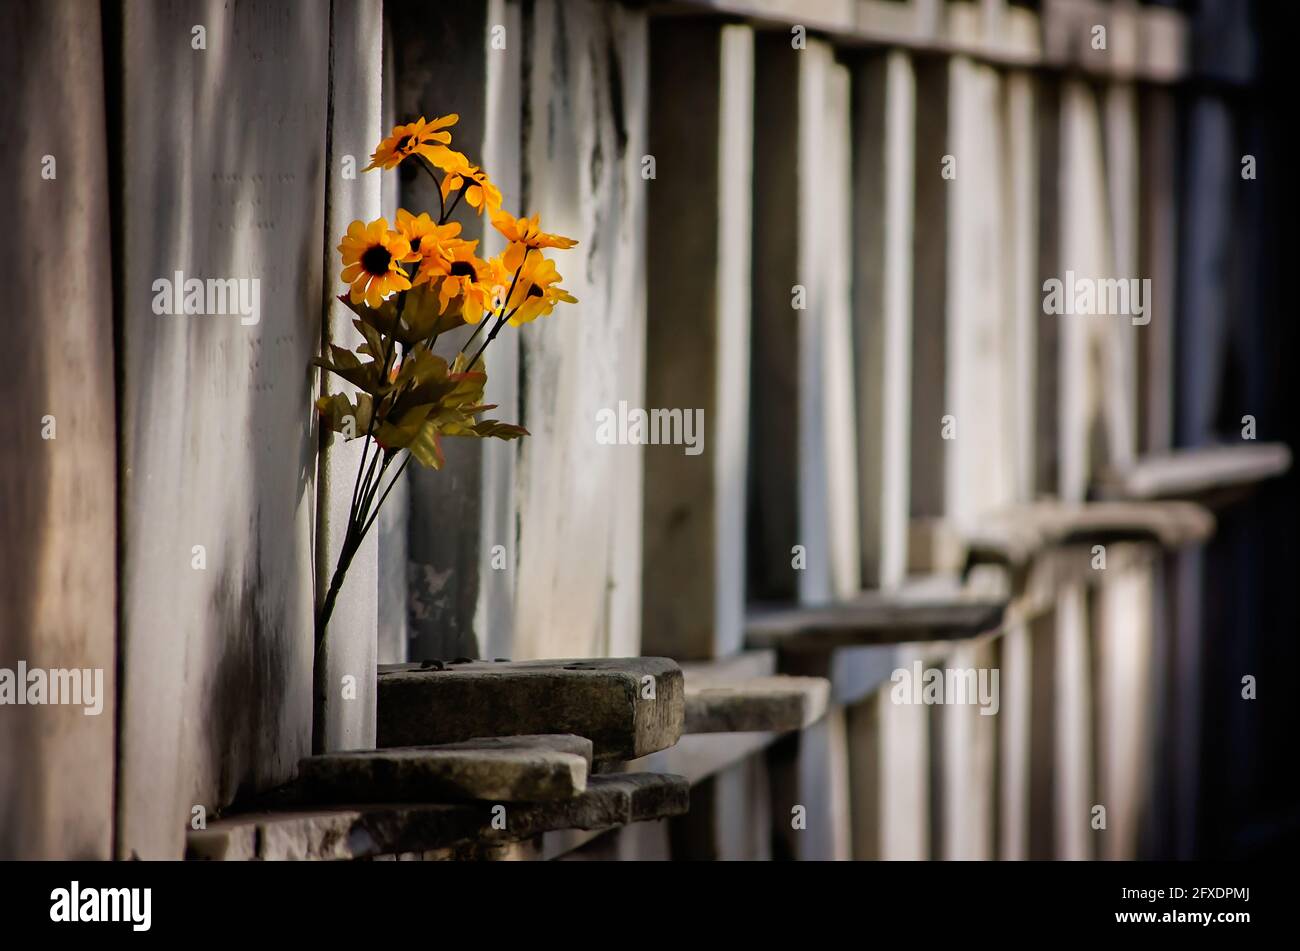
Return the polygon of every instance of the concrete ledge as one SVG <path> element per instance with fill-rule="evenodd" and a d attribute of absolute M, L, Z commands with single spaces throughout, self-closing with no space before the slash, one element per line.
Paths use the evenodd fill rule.
<path fill-rule="evenodd" d="M 1293 459 L 1290 449 L 1282 443 L 1243 444 L 1180 450 L 1163 455 L 1146 457 L 1123 469 L 1111 469 L 1103 474 L 1096 487 L 1097 494 L 1106 499 L 1149 500 L 1186 500 L 1211 504 L 1267 479 L 1283 475 L 1289 470 Z"/>
<path fill-rule="evenodd" d="M 592 757 L 592 741 L 573 735 L 554 735 L 480 739 L 458 744 L 349 751 L 308 757 L 301 762 L 299 785 L 304 802 L 455 802 L 462 801 L 527 802 L 566 799 L 585 791 Z"/>
<path fill-rule="evenodd" d="M 686 685 L 686 711 L 685 730 L 686 734 L 753 732 L 785 732 L 806 728 L 825 714 L 831 684 L 823 678 L 778 675 L 736 682 L 729 682 L 688 675 Z"/>
<path fill-rule="evenodd" d="M 681 776 L 635 773 L 591 777 L 586 791 L 569 799 L 550 803 L 502 804 L 343 806 L 313 810 L 288 810 L 247 814 L 215 820 L 205 830 L 188 832 L 186 858 L 210 860 L 335 860 L 420 853 L 476 843 L 487 846 L 528 840 L 552 830 L 569 829 L 595 830 L 683 814 L 689 807 L 689 783 Z"/>
<path fill-rule="evenodd" d="M 479 737 L 566 733 L 590 738 L 595 760 L 628 760 L 671 746 L 680 738 L 685 717 L 682 670 L 670 659 L 637 657 L 513 662 L 472 661 L 381 666 L 378 673 L 378 747 L 413 746 L 459 742 Z"/>
<path fill-rule="evenodd" d="M 962 55 L 1001 66 L 1042 67 L 1159 83 L 1173 83 L 1188 77 L 1191 66 L 1188 48 L 1189 28 L 1186 16 L 1175 10 L 1135 5 L 1125 6 L 1097 0 L 1045 0 L 1040 13 L 1003 3 L 945 2 L 941 0 L 674 0 L 651 5 L 655 15 L 710 15 L 740 18 L 758 28 L 788 29 L 798 24 L 840 46 L 894 46 L 918 52 Z M 1093 25 L 1105 25 L 1107 32 L 1106 50 L 1093 50 L 1090 43 Z"/>
<path fill-rule="evenodd" d="M 749 619 L 747 639 L 752 646 L 777 647 L 783 652 L 805 651 L 824 652 L 835 648 L 970 638 L 997 628 L 1001 622 L 1006 600 L 956 593 L 945 597 L 904 592 L 867 592 L 850 601 L 819 606 L 776 609 L 755 612 Z"/>
<path fill-rule="evenodd" d="M 1023 571 L 1039 553 L 1051 547 L 1104 545 L 1127 542 L 1151 543 L 1168 549 L 1203 541 L 1214 532 L 1214 517 L 1201 506 L 1185 502 L 1152 502 L 1100 502 L 1071 505 L 1055 502 L 1042 502 L 1008 509 L 990 516 L 981 527 L 967 536 L 966 573 L 981 564 L 999 564 L 1016 571 Z"/>

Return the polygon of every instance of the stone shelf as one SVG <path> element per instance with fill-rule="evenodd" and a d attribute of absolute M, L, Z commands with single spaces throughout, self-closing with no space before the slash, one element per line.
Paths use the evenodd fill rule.
<path fill-rule="evenodd" d="M 568 660 L 432 662 L 380 666 L 378 673 L 377 744 L 380 748 L 454 743 L 481 737 L 566 733 L 590 738 L 595 761 L 630 760 L 674 745 L 683 731 L 685 709 L 682 671 L 674 661 L 664 658 L 642 657 Z"/>
<path fill-rule="evenodd" d="M 1063 546 L 1088 546 L 1127 542 L 1150 543 L 1166 548 L 1173 548 L 1206 540 L 1213 532 L 1216 524 L 1213 516 L 1201 506 L 1188 502 L 1164 501 L 1114 502 L 1073 503 L 1043 502 L 1011 508 L 995 514 L 966 538 L 966 571 L 979 564 L 1000 564 L 1015 570 L 1024 569 L 1035 556 L 1046 549 Z"/>
<path fill-rule="evenodd" d="M 322 803 L 455 802 L 463 801 L 530 802 L 569 799 L 585 790 L 592 759 L 592 742 L 586 738 L 569 735 L 481 738 L 457 744 L 348 751 L 308 757 L 301 761 L 298 785 L 302 801 Z"/>
<path fill-rule="evenodd" d="M 1098 481 L 1097 492 L 1102 498 L 1139 500 L 1162 499 L 1178 499 L 1212 503 L 1247 489 L 1261 481 L 1284 474 L 1291 466 L 1291 452 L 1285 444 L 1245 442 L 1241 444 L 1181 450 L 1163 455 L 1146 457 L 1127 467 L 1107 470 Z"/>
<path fill-rule="evenodd" d="M 805 728 L 825 715 L 831 685 L 824 678 L 774 675 L 735 680 L 719 675 L 706 664 L 692 665 L 684 665 L 686 699 L 685 734 L 703 734 L 757 732 L 787 732 Z"/>
<path fill-rule="evenodd" d="M 996 629 L 1001 622 L 1006 600 L 958 593 L 945 597 L 923 596 L 910 592 L 888 592 L 872 591 L 843 602 L 817 606 L 771 609 L 753 613 L 748 621 L 747 642 L 751 647 L 775 647 L 786 653 L 801 652 L 827 652 L 837 648 L 970 638 Z"/>
<path fill-rule="evenodd" d="M 550 802 L 507 804 L 413 804 L 357 805 L 276 810 L 232 816 L 211 821 L 206 829 L 188 832 L 186 858 L 206 860 L 335 860 L 390 856 L 466 848 L 477 850 L 521 842 L 555 830 L 602 830 L 632 823 L 683 815 L 689 807 L 689 784 L 683 777 L 665 774 L 639 773 L 592 776 L 585 791 L 567 799 Z M 506 828 L 498 827 L 503 816 Z"/>

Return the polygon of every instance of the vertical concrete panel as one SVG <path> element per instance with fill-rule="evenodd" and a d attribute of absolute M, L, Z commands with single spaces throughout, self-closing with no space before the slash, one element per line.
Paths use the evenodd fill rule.
<path fill-rule="evenodd" d="M 1139 448 L 1144 452 L 1162 452 L 1172 447 L 1174 431 L 1175 366 L 1174 320 L 1178 289 L 1177 115 L 1174 94 L 1167 89 L 1151 88 L 1140 91 L 1140 158 L 1139 267 L 1141 275 L 1152 279 L 1151 323 L 1139 333 L 1140 423 Z"/>
<path fill-rule="evenodd" d="M 1003 259 L 1004 294 L 1009 313 L 1006 327 L 1010 370 L 1003 377 L 1003 391 L 1011 427 L 1011 497 L 1019 502 L 1033 500 L 1037 490 L 1037 414 L 1042 411 L 1036 400 L 1039 325 L 1044 321 L 1040 283 L 1037 278 L 1039 266 L 1039 128 L 1037 120 L 1037 90 L 1034 78 L 1026 72 L 1008 71 L 1003 84 L 1004 160 L 1001 174 L 1007 252 Z"/>
<path fill-rule="evenodd" d="M 851 192 L 849 77 L 828 44 L 813 41 L 804 49 L 791 49 L 789 34 L 767 34 L 758 38 L 755 101 L 754 211 L 754 330 L 751 390 L 750 597 L 757 600 L 794 599 L 813 604 L 853 593 L 861 584 L 858 523 L 850 282 L 852 226 L 848 196 Z M 792 546 L 801 546 L 805 556 L 802 567 L 792 563 Z"/>
<path fill-rule="evenodd" d="M 932 519 L 943 517 L 946 502 L 947 442 L 942 439 L 943 417 L 951 412 L 945 381 L 949 373 L 946 324 L 949 291 L 948 236 L 953 226 L 953 181 L 943 177 L 949 152 L 950 88 L 948 60 L 918 59 L 916 66 L 915 192 L 912 300 L 913 309 L 909 504 L 912 517 Z"/>
<path fill-rule="evenodd" d="M 179 858 L 192 804 L 214 810 L 243 793 L 284 782 L 310 747 L 312 707 L 313 543 L 317 437 L 311 400 L 316 371 L 308 364 L 321 342 L 327 87 L 329 24 L 318 8 L 208 2 L 165 6 L 129 2 L 122 11 L 123 77 L 122 365 L 123 661 L 118 854 Z M 165 316 L 154 312 L 155 281 L 185 279 L 259 279 L 259 322 L 246 324 L 237 316 Z M 194 25 L 206 28 L 206 50 L 191 47 Z M 206 565 L 200 570 L 192 547 L 204 545 Z"/>
<path fill-rule="evenodd" d="M 514 595 L 517 581 L 517 546 L 516 465 L 519 448 L 515 442 L 489 440 L 482 443 L 481 509 L 478 540 L 479 582 L 474 624 L 482 657 L 513 657 L 516 610 Z M 513 209 L 522 213 L 521 154 L 521 131 L 523 63 L 527 42 L 523 34 L 521 6 L 516 0 L 490 0 L 487 6 L 486 125 L 483 136 L 483 161 Z M 492 370 L 485 394 L 488 403 L 497 404 L 500 418 L 513 421 L 520 417 L 519 338 L 514 333 L 501 335 L 492 345 Z M 493 229 L 485 229 L 482 252 L 494 255 L 504 248 L 504 239 Z M 493 34 L 505 36 L 505 49 L 493 45 Z"/>
<path fill-rule="evenodd" d="M 809 603 L 850 597 L 861 588 L 856 431 L 850 289 L 852 230 L 850 75 L 847 68 L 837 63 L 831 45 L 813 41 L 800 55 L 801 73 L 799 104 L 798 264 L 802 283 L 807 289 L 809 308 L 800 314 L 800 538 L 812 554 L 808 570 L 800 573 L 800 600 Z"/>
<path fill-rule="evenodd" d="M 1001 707 L 998 719 L 1000 733 L 998 738 L 999 756 L 998 768 L 999 810 L 997 857 L 1006 860 L 1021 860 L 1029 858 L 1031 771 L 1033 700 L 1033 644 L 1027 624 L 1019 623 L 1010 627 L 1002 639 L 1000 658 Z"/>
<path fill-rule="evenodd" d="M 844 708 L 832 705 L 825 717 L 806 729 L 783 738 L 769 750 L 768 761 L 771 779 L 771 808 L 774 858 L 805 861 L 846 860 L 851 857 L 852 833 L 849 820 L 850 782 Z"/>
<path fill-rule="evenodd" d="M 893 587 L 901 583 L 906 573 L 909 494 L 909 446 L 912 328 L 911 302 L 916 82 L 911 59 L 897 50 L 859 65 L 855 78 L 854 135 L 854 321 L 860 499 L 862 582 L 865 587 Z"/>
<path fill-rule="evenodd" d="M 341 261 L 337 246 L 352 220 L 370 221 L 381 214 L 381 173 L 361 171 L 381 136 L 382 6 L 380 0 L 331 3 L 329 78 L 331 89 L 325 172 L 325 289 L 322 352 L 331 344 L 352 348 L 364 341 L 353 325 L 353 313 L 335 298 L 347 289 L 340 279 Z M 377 522 L 353 559 L 331 617 L 324 642 L 316 656 L 313 747 L 316 751 L 368 748 L 375 744 L 375 673 L 378 631 L 378 541 L 381 531 Z M 345 441 L 326 432 L 317 471 L 317 542 L 316 589 L 319 602 L 328 590 L 347 530 L 349 512 L 365 440 Z M 321 370 L 322 393 L 355 393 L 357 388 Z M 371 445 L 367 460 L 380 450 Z"/>
<path fill-rule="evenodd" d="M 1105 156 L 1105 187 L 1107 191 L 1109 271 L 1099 276 L 1123 280 L 1140 277 L 1138 230 L 1139 202 L 1139 172 L 1137 90 L 1131 83 L 1112 83 L 1106 87 L 1101 101 Z M 1106 442 L 1108 462 L 1125 466 L 1133 461 L 1137 453 L 1139 424 L 1138 359 L 1139 335 L 1149 332 L 1149 326 L 1134 323 L 1148 318 L 1135 315 L 1108 316 L 1104 330 L 1104 406 L 1108 438 Z M 1136 301 L 1129 297 L 1130 312 L 1136 312 Z M 1149 306 L 1150 301 L 1143 299 L 1143 306 Z"/>
<path fill-rule="evenodd" d="M 481 589 L 480 558 L 484 440 L 455 439 L 444 445 L 446 465 L 437 471 L 414 465 L 408 466 L 408 633 L 412 658 L 482 657 L 474 622 Z M 497 179 L 482 150 L 486 129 L 493 120 L 486 109 L 490 5 L 466 0 L 433 4 L 395 0 L 384 5 L 392 42 L 395 121 L 402 123 L 456 112 L 460 118 L 452 130 L 453 146 L 484 167 L 502 190 L 510 210 L 517 211 L 518 192 Z M 441 205 L 430 177 L 408 162 L 398 172 L 401 206 L 438 217 Z M 453 215 L 466 239 L 483 239 L 492 229 L 463 202 Z M 499 384 L 498 358 L 514 343 L 509 332 L 499 337 L 485 358 L 491 387 Z M 439 338 L 435 350 L 450 360 L 474 329 L 462 327 Z"/>
<path fill-rule="evenodd" d="M 0 859 L 105 859 L 111 857 L 113 835 L 116 589 L 116 468 L 112 295 L 104 85 L 99 7 L 64 0 L 35 6 L 9 4 L 0 9 L 0 69 L 7 95 L 0 117 L 0 218 L 4 224 L 0 246 L 10 266 L 11 319 L 7 339 L 8 365 L 1 384 L 5 405 L 0 462 L 0 531 L 5 553 L 0 578 L 0 666 L 16 678 L 19 661 L 30 669 L 75 668 L 92 672 L 86 685 L 93 690 L 99 670 L 101 711 L 89 716 L 81 704 L 0 707 Z"/>
<path fill-rule="evenodd" d="M 641 158 L 646 154 L 647 34 L 645 13 L 613 5 L 545 0 L 532 6 L 524 30 L 529 46 L 524 132 L 524 206 L 551 230 L 579 239 L 579 248 L 555 256 L 566 285 L 581 302 L 521 330 L 521 422 L 533 434 L 521 442 L 519 462 L 519 553 L 515 658 L 639 653 L 641 608 L 642 446 L 597 443 L 598 412 L 644 406 L 645 322 L 644 228 L 649 183 L 641 177 Z"/>
<path fill-rule="evenodd" d="M 1151 734 L 1153 657 L 1152 575 L 1150 567 L 1131 568 L 1104 583 L 1100 590 L 1098 637 L 1100 681 L 1097 687 L 1097 727 L 1099 734 L 1098 785 L 1101 803 L 1107 809 L 1107 828 L 1100 836 L 1100 859 L 1132 859 L 1137 857 L 1139 826 L 1145 806 L 1146 775 L 1152 766 L 1154 748 Z"/>
<path fill-rule="evenodd" d="M 747 599 L 795 601 L 800 590 L 799 572 L 792 567 L 792 546 L 804 544 L 810 564 L 818 555 L 802 536 L 799 501 L 800 379 L 801 313 L 793 308 L 794 286 L 799 284 L 797 215 L 800 66 L 804 51 L 792 50 L 788 33 L 759 32 L 755 40 L 754 109 L 755 148 L 753 156 L 752 305 L 753 310 L 747 520 Z"/>
<path fill-rule="evenodd" d="M 1012 337 L 1001 263 L 1005 250 L 1000 174 L 1004 162 L 1000 107 L 1000 82 L 996 70 L 956 56 L 950 65 L 948 152 L 956 159 L 956 179 L 945 183 L 952 191 L 952 216 L 947 234 L 947 275 L 946 328 L 947 342 L 946 411 L 955 417 L 956 437 L 946 442 L 944 515 L 960 527 L 973 525 L 985 512 L 1011 502 L 1015 457 L 1012 442 L 1014 411 L 1008 403 L 1004 382 L 1011 374 L 1009 341 Z"/>
<path fill-rule="evenodd" d="M 1056 705 L 1055 806 L 1055 857 L 1065 859 L 1088 859 L 1094 856 L 1094 834 L 1090 826 L 1094 784 L 1093 764 L 1092 693 L 1088 605 L 1085 589 L 1077 582 L 1062 587 L 1058 593 L 1055 616 L 1055 701 Z"/>
<path fill-rule="evenodd" d="M 931 850 L 930 823 L 931 784 L 930 775 L 931 746 L 929 724 L 929 707 L 911 704 L 897 704 L 891 701 L 889 690 L 882 688 L 878 695 L 882 771 L 880 797 L 880 859 L 929 859 Z M 899 667 L 908 667 L 921 656 L 918 650 L 899 651 Z"/>
<path fill-rule="evenodd" d="M 1079 79 L 1066 80 L 1061 97 L 1060 271 L 1055 276 L 1065 284 L 1068 297 L 1068 272 L 1086 280 L 1098 280 L 1111 274 L 1113 268 L 1109 245 L 1103 145 L 1097 103 L 1092 91 Z M 1051 316 L 1060 326 L 1059 492 L 1064 501 L 1083 501 L 1092 472 L 1106 460 L 1102 431 L 1102 388 L 1105 335 L 1113 330 L 1118 319 L 1075 314 Z"/>
<path fill-rule="evenodd" d="M 407 581 L 409 650 L 414 658 L 512 656 L 517 553 L 514 502 L 516 444 L 493 440 L 456 439 L 444 445 L 448 465 L 438 472 L 413 466 L 408 470 Z M 395 120 L 400 122 L 450 113 L 461 116 L 452 131 L 453 145 L 483 167 L 502 192 L 506 211 L 524 213 L 520 174 L 521 77 L 528 43 L 518 2 L 458 0 L 444 3 L 392 2 L 385 7 L 391 36 Z M 492 415 L 511 422 L 518 421 L 518 331 L 507 327 L 484 356 L 489 375 L 485 399 L 499 408 Z M 505 246 L 502 237 L 464 201 L 452 215 L 466 238 L 480 241 L 479 256 L 493 256 Z M 440 203 L 429 176 L 412 167 L 401 170 L 401 201 L 409 208 L 438 214 Z M 450 360 L 475 330 L 467 326 L 440 337 L 435 349 Z"/>
<path fill-rule="evenodd" d="M 1183 343 L 1177 347 L 1177 412 L 1175 441 L 1178 446 L 1197 446 L 1213 440 L 1224 387 L 1229 308 L 1228 276 L 1234 193 L 1240 182 L 1239 155 L 1234 154 L 1233 122 L 1228 103 L 1218 95 L 1202 95 L 1191 104 L 1187 117 L 1180 278 L 1179 335 Z M 1207 557 L 1201 549 L 1180 552 L 1173 574 L 1175 590 L 1174 678 L 1175 766 L 1175 842 L 1177 858 L 1193 857 L 1201 821 L 1202 695 L 1205 609 L 1203 605 L 1207 571 Z"/>
<path fill-rule="evenodd" d="M 376 660 L 378 664 L 402 663 L 408 659 L 408 535 L 410 515 L 409 480 L 405 473 L 393 489 L 381 512 L 377 523 L 378 607 Z M 382 78 L 381 131 L 390 130 L 396 124 L 395 75 L 391 23 L 385 18 L 382 43 L 383 69 Z M 380 179 L 381 211 L 386 220 L 394 223 L 399 202 L 399 176 L 391 174 Z"/>
<path fill-rule="evenodd" d="M 1028 858 L 1035 860 L 1056 858 L 1057 771 L 1058 723 L 1060 719 L 1056 697 L 1056 674 L 1058 649 L 1055 634 L 1055 615 L 1050 612 L 1034 620 L 1029 628 L 1031 671 L 1029 749 L 1029 803 Z"/>
<path fill-rule="evenodd" d="M 651 26 L 649 146 L 658 168 L 648 212 L 648 268 L 666 279 L 650 282 L 647 352 L 647 404 L 654 409 L 671 409 L 684 415 L 703 410 L 702 452 L 690 456 L 681 445 L 650 446 L 646 451 L 645 545 L 642 652 L 691 660 L 725 656 L 741 649 L 744 605 L 744 511 L 748 436 L 750 172 L 752 150 L 753 30 L 706 20 L 668 18 Z"/>
<path fill-rule="evenodd" d="M 936 712 L 944 718 L 943 741 L 943 859 L 986 860 L 994 857 L 995 795 L 997 720 L 993 714 L 984 714 L 978 702 L 978 670 L 995 667 L 993 652 L 988 645 L 962 644 L 949 655 L 946 664 L 960 675 L 964 671 L 975 670 L 975 696 L 965 695 L 961 704 L 954 695 L 945 697 L 945 705 Z"/>

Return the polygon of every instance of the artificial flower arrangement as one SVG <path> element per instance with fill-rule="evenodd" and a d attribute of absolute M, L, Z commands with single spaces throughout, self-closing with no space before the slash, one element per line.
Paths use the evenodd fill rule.
<path fill-rule="evenodd" d="M 364 171 L 393 169 L 409 160 L 432 177 L 439 199 L 439 218 L 398 208 L 395 229 L 382 217 L 371 222 L 352 221 L 338 247 L 342 257 L 341 279 L 350 289 L 338 299 L 355 314 L 354 325 L 364 339 L 354 349 L 333 345 L 315 363 L 357 387 L 356 397 L 332 393 L 316 402 L 323 424 L 344 438 L 365 440 L 353 491 L 347 528 L 332 579 L 316 619 L 316 646 L 318 651 L 348 568 L 387 497 L 411 460 L 438 470 L 444 464 L 443 437 L 491 437 L 510 440 L 528 434 L 521 426 L 477 417 L 496 407 L 483 403 L 487 374 L 482 354 L 506 324 L 518 326 L 551 313 L 557 303 L 577 301 L 559 285 L 562 278 L 542 249 L 574 247 L 575 240 L 541 231 L 538 218 L 517 218 L 502 210 L 502 194 L 483 170 L 450 146 L 457 114 L 397 126 L 377 147 Z M 476 255 L 478 242 L 460 238 L 461 224 L 447 220 L 462 200 L 479 215 L 485 215 L 508 242 L 503 253 L 486 260 Z M 450 364 L 432 350 L 440 335 L 468 323 L 477 327 Z M 474 345 L 485 325 L 490 328 L 475 350 Z"/>

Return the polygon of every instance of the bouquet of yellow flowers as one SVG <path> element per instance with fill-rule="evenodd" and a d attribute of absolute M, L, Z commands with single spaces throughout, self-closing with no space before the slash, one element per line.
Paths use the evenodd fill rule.
<path fill-rule="evenodd" d="M 507 322 L 515 327 L 551 313 L 557 302 L 577 302 L 559 283 L 562 278 L 542 249 L 574 247 L 575 240 L 541 231 L 538 218 L 517 218 L 501 209 L 502 195 L 483 170 L 451 147 L 451 129 L 459 118 L 454 114 L 398 126 L 377 146 L 365 171 L 394 168 L 410 160 L 432 177 L 439 197 L 439 218 L 398 208 L 395 229 L 384 219 L 351 222 L 338 247 L 342 260 L 341 279 L 350 289 L 338 299 L 355 314 L 354 324 L 364 340 L 354 349 L 333 345 L 315 363 L 357 387 L 356 395 L 336 394 L 321 397 L 316 404 L 325 426 L 347 439 L 365 439 L 353 492 L 347 530 L 330 586 L 317 618 L 316 645 L 318 650 L 348 567 L 409 460 L 437 469 L 443 465 L 442 437 L 492 437 L 512 440 L 528 433 L 520 426 L 478 416 L 496 407 L 483 403 L 487 376 L 482 354 Z M 462 239 L 460 223 L 448 220 L 462 199 L 476 214 L 485 215 L 508 242 L 504 252 L 485 261 L 476 255 L 477 241 Z M 477 327 L 450 363 L 432 351 L 439 336 L 468 323 Z M 490 324 L 488 334 L 470 354 L 481 329 Z"/>

